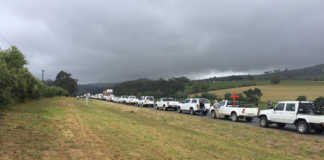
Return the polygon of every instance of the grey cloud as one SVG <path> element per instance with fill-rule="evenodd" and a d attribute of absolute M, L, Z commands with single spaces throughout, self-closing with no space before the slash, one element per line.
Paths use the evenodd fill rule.
<path fill-rule="evenodd" d="M 322 43 L 324 39 L 324 2 L 320 0 L 301 1 L 291 0 L 282 1 L 278 0 L 271 1 L 263 0 L 217 1 L 211 0 L 201 1 L 181 0 L 175 1 L 171 0 L 159 1 L 142 0 L 136 1 L 131 0 L 111 1 L 102 0 L 92 1 L 65 1 L 61 0 L 53 1 L 34 0 L 34 1 L 3 0 L 0 10 L 0 36 L 4 35 L 10 42 L 18 46 L 25 54 L 30 64 L 29 69 L 38 76 L 40 76 L 40 70 L 45 68 L 47 77 L 53 78 L 58 71 L 62 69 L 70 72 L 82 82 L 111 82 L 127 80 L 145 77 L 154 78 L 167 77 L 181 75 L 200 75 L 204 74 L 233 71 L 239 73 L 260 71 L 281 66 L 293 68 L 322 63 L 324 58 L 324 47 Z M 0 39 L 1 44 L 5 43 Z"/>

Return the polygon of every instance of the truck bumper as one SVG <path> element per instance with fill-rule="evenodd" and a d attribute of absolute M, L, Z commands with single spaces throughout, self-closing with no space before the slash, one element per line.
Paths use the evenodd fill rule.
<path fill-rule="evenodd" d="M 171 109 L 175 109 L 175 110 L 179 107 L 176 105 L 170 105 L 165 108 Z"/>

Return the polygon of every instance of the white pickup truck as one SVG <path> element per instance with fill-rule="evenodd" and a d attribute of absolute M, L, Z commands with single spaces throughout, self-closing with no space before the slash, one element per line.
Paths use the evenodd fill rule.
<path fill-rule="evenodd" d="M 210 103 L 208 99 L 200 98 L 190 98 L 185 100 L 181 103 L 179 103 L 178 109 L 177 109 L 179 113 L 186 112 L 190 113 L 192 115 L 196 115 L 194 114 L 199 113 L 205 115 L 207 114 L 210 108 Z"/>
<path fill-rule="evenodd" d="M 143 107 L 147 107 L 145 106 L 149 107 L 153 107 L 154 105 L 154 97 L 152 96 L 142 96 L 138 101 L 137 105 Z"/>
<path fill-rule="evenodd" d="M 302 134 L 307 133 L 310 131 L 320 132 L 319 133 L 324 131 L 324 115 L 319 112 L 315 107 L 313 102 L 301 101 L 280 101 L 273 109 L 261 110 L 259 114 L 260 124 L 261 127 L 268 127 L 270 123 L 271 124 L 277 124 L 278 127 L 281 128 L 286 126 L 286 124 L 290 124 L 295 125 L 298 132 Z"/>
<path fill-rule="evenodd" d="M 166 111 L 170 110 L 168 109 L 177 110 L 178 106 L 179 106 L 179 102 L 174 100 L 173 98 L 160 98 L 159 101 L 156 102 L 156 106 L 154 107 L 158 110 L 161 109 L 165 111 Z"/>
<path fill-rule="evenodd" d="M 238 105 L 233 106 L 233 105 L 232 101 L 224 100 L 219 103 L 213 106 L 210 110 L 210 112 L 211 118 L 216 119 L 223 118 L 228 119 L 226 118 L 231 118 L 231 120 L 235 122 L 241 119 L 245 119 L 246 121 L 250 122 L 254 119 L 253 118 L 258 116 L 259 109 L 257 108 L 251 108 L 241 107 L 239 104 L 239 102 L 237 102 Z"/>
<path fill-rule="evenodd" d="M 136 96 L 128 96 L 125 101 L 127 105 L 128 104 L 133 105 L 137 103 L 138 99 L 137 100 Z"/>
<path fill-rule="evenodd" d="M 121 96 L 118 101 L 118 103 L 126 103 L 127 96 Z"/>

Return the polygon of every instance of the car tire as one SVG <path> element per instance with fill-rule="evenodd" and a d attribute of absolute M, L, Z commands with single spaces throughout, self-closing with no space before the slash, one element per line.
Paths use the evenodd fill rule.
<path fill-rule="evenodd" d="M 182 111 L 180 107 L 177 108 L 178 113 L 182 113 Z"/>
<path fill-rule="evenodd" d="M 191 107 L 190 112 L 190 114 L 193 115 L 195 115 L 195 113 L 193 109 Z"/>
<path fill-rule="evenodd" d="M 216 112 L 215 111 L 211 111 L 211 117 L 212 119 L 216 119 Z"/>
<path fill-rule="evenodd" d="M 266 128 L 270 125 L 269 124 L 268 120 L 266 116 L 261 116 L 259 123 L 260 127 Z"/>
<path fill-rule="evenodd" d="M 296 125 L 297 130 L 300 134 L 304 134 L 308 133 L 309 129 L 309 127 L 307 123 L 305 122 L 307 121 L 301 120 L 297 122 L 297 127 Z"/>
<path fill-rule="evenodd" d="M 231 115 L 231 119 L 233 122 L 237 122 L 238 120 L 237 114 L 236 113 L 232 113 Z"/>

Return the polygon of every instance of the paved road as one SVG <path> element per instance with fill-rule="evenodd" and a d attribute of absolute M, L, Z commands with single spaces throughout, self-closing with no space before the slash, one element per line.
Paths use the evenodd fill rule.
<path fill-rule="evenodd" d="M 283 130 L 281 131 L 292 132 L 298 134 L 296 130 L 295 126 L 291 125 L 287 125 L 286 127 L 280 129 L 275 126 L 277 125 L 272 125 L 267 129 Z M 242 121 L 238 122 L 232 122 L 235 123 L 240 123 L 245 125 L 256 126 L 254 127 L 259 127 L 259 122 L 257 118 L 256 118 L 251 122 L 246 122 Z M 311 136 L 315 137 L 324 138 L 324 133 L 320 134 L 306 134 L 307 136 Z M 205 116 L 197 115 L 196 115 L 197 117 L 206 118 L 210 118 L 210 115 Z M 176 114 L 180 114 L 175 111 L 166 111 L 168 112 Z M 154 110 L 154 108 L 149 107 L 145 107 L 145 108 Z M 224 121 L 228 121 L 230 120 L 221 119 L 217 119 L 220 120 Z"/>

